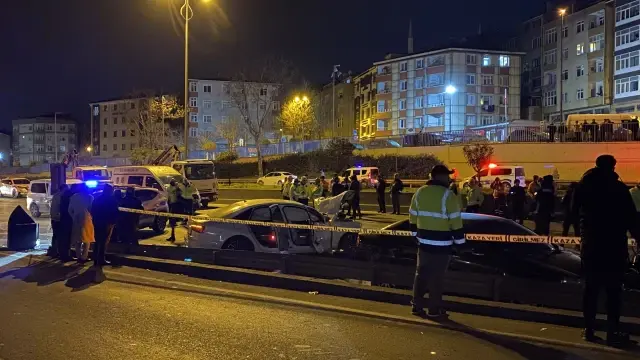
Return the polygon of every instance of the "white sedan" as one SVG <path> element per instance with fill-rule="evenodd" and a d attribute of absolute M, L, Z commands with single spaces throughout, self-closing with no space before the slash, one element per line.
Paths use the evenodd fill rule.
<path fill-rule="evenodd" d="M 26 197 L 30 181 L 25 178 L 10 178 L 6 179 L 3 179 L 0 188 L 0 196 L 9 196 L 15 198 L 22 196 Z"/>
<path fill-rule="evenodd" d="M 298 177 L 288 172 L 271 172 L 257 179 L 257 184 L 261 185 L 274 186 L 281 186 L 289 176 L 292 176 L 294 179 Z"/>

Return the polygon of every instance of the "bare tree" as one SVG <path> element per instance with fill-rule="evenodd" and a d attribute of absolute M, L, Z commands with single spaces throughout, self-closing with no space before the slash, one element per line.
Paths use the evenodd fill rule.
<path fill-rule="evenodd" d="M 263 160 L 261 146 L 264 140 L 265 130 L 273 126 L 276 113 L 279 109 L 279 101 L 285 86 L 291 83 L 294 73 L 289 64 L 281 60 L 270 58 L 260 62 L 259 66 L 254 66 L 251 70 L 240 72 L 230 84 L 229 89 L 229 95 L 234 106 L 239 112 L 244 122 L 245 128 L 255 142 L 259 176 L 263 176 Z"/>
<path fill-rule="evenodd" d="M 137 110 L 129 115 L 127 119 L 127 124 L 129 135 L 135 137 L 136 141 L 135 147 L 131 152 L 131 159 L 133 163 L 147 163 L 153 160 L 159 151 L 161 151 L 168 145 L 183 145 L 181 139 L 182 131 L 180 130 L 181 120 L 184 116 L 184 107 L 180 104 L 175 96 L 140 96 L 141 101 L 138 102 Z"/>
<path fill-rule="evenodd" d="M 239 136 L 241 129 L 242 125 L 238 117 L 230 117 L 227 119 L 222 121 L 216 126 L 216 130 L 217 136 L 226 140 L 228 145 L 228 151 L 233 151 L 236 142 Z"/>

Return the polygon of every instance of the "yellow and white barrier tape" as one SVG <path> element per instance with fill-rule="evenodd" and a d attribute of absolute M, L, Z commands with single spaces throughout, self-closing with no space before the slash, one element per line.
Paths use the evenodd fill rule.
<path fill-rule="evenodd" d="M 177 218 L 192 221 L 205 222 L 209 221 L 214 222 L 258 226 L 264 226 L 295 229 L 304 229 L 320 231 L 343 232 L 367 235 L 413 236 L 411 231 L 357 228 L 333 226 L 294 224 L 232 219 L 212 217 L 204 215 L 193 215 L 175 214 L 119 207 L 120 211 L 132 213 L 157 216 L 169 218 Z M 524 235 L 484 234 L 471 234 L 465 234 L 465 239 L 469 241 L 497 242 L 520 243 L 542 243 L 564 245 L 579 245 L 581 241 L 580 237 L 548 236 Z M 628 246 L 636 246 L 636 239 L 629 239 Z"/>

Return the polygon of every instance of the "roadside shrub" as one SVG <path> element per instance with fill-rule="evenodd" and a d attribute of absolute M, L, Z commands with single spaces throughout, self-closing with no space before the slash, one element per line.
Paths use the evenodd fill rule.
<path fill-rule="evenodd" d="M 230 163 L 238 159 L 238 154 L 234 151 L 229 150 L 222 152 L 218 155 L 217 160 L 218 162 L 225 163 Z"/>

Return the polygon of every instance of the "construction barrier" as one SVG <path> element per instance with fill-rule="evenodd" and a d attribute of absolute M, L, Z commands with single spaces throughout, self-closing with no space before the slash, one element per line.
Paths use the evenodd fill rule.
<path fill-rule="evenodd" d="M 119 207 L 120 211 L 132 213 L 157 216 L 169 218 L 175 218 L 198 222 L 212 222 L 274 227 L 296 229 L 304 229 L 322 231 L 341 232 L 354 233 L 366 235 L 415 236 L 411 231 L 398 230 L 371 229 L 331 226 L 293 224 L 231 219 L 214 217 L 210 217 L 205 215 L 193 215 L 175 214 Z M 469 241 L 497 242 L 520 243 L 528 243 L 568 245 L 578 245 L 582 242 L 580 237 L 548 236 L 526 235 L 482 234 L 471 234 L 465 234 L 465 239 Z M 637 246 L 636 239 L 628 239 L 628 246 Z"/>

